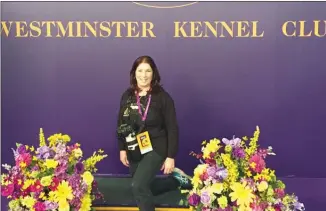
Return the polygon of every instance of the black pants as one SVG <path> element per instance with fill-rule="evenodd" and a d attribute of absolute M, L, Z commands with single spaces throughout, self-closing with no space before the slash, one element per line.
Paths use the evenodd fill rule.
<path fill-rule="evenodd" d="M 131 186 L 135 199 L 140 211 L 155 211 L 154 201 L 153 196 L 154 196 L 170 191 L 175 190 L 179 187 L 179 182 L 175 178 L 171 176 L 160 178 L 155 177 L 164 163 L 165 159 L 158 154 L 154 151 L 144 154 L 140 161 L 136 162 L 129 160 L 130 166 L 130 172 L 132 176 L 132 182 Z"/>

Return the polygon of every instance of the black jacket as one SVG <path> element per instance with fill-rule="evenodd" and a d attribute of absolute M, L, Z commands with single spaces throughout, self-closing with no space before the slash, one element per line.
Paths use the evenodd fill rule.
<path fill-rule="evenodd" d="M 144 123 L 141 121 L 141 117 L 137 109 L 133 111 L 128 120 L 124 119 L 123 115 L 128 107 L 130 108 L 130 104 L 136 105 L 136 97 L 134 93 L 129 89 L 124 92 L 121 98 L 120 105 L 118 120 L 118 145 L 120 150 L 127 150 L 124 137 L 119 134 L 119 126 L 124 123 L 126 123 L 139 132 L 139 128 L 143 126 L 144 127 L 142 131 L 148 131 L 150 136 L 151 142 L 154 150 L 159 154 L 164 157 L 168 157 L 173 158 L 176 156 L 178 150 L 179 134 L 178 127 L 174 102 L 170 95 L 165 91 L 163 89 L 157 93 L 152 93 L 150 106 L 148 112 L 147 117 Z M 141 97 L 140 101 L 142 106 L 142 112 L 144 112 L 147 102 L 149 94 L 145 96 Z"/>

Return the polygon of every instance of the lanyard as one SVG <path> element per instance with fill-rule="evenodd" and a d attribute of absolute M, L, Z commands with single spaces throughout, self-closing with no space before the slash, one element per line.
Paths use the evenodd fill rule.
<path fill-rule="evenodd" d="M 151 95 L 149 95 L 149 96 L 146 108 L 144 112 L 144 114 L 142 114 L 140 102 L 140 98 L 138 92 L 137 93 L 137 103 L 139 114 L 141 115 L 142 119 L 142 121 L 145 121 L 147 116 L 148 111 L 151 100 Z"/>

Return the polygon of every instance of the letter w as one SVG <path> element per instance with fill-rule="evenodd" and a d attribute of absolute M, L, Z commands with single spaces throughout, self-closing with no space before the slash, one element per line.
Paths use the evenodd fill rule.
<path fill-rule="evenodd" d="M 1 21 L 1 35 L 3 34 L 3 30 L 5 34 L 8 38 L 10 30 L 13 22 L 11 20 L 9 23 L 9 29 L 7 23 L 9 22 L 3 21 Z"/>

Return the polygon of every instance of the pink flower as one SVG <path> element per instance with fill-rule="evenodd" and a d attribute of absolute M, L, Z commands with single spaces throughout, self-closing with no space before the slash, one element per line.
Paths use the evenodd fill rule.
<path fill-rule="evenodd" d="M 250 206 L 252 210 L 253 211 L 264 211 L 264 209 L 263 209 L 261 205 L 260 207 L 260 205 L 256 203 L 252 203 Z"/>
<path fill-rule="evenodd" d="M 22 189 L 21 196 L 23 196 L 24 197 L 30 195 L 31 191 L 31 187 L 30 185 L 27 189 L 23 190 Z"/>
<path fill-rule="evenodd" d="M 42 202 L 36 202 L 34 206 L 35 210 L 36 211 L 46 211 L 46 205 Z"/>
<path fill-rule="evenodd" d="M 16 166 L 20 166 L 21 163 L 25 163 L 27 167 L 29 165 L 30 165 L 32 160 L 32 156 L 28 153 L 25 153 L 21 154 L 17 157 L 16 162 Z"/>
<path fill-rule="evenodd" d="M 203 181 L 207 180 L 209 177 L 206 171 L 201 175 L 200 174 L 200 179 Z"/>
<path fill-rule="evenodd" d="M 49 187 L 50 189 L 50 190 L 54 191 L 57 190 L 58 184 L 59 186 L 60 180 L 58 178 L 54 177 L 52 180 L 52 181 Z"/>
<path fill-rule="evenodd" d="M 213 166 L 217 165 L 216 164 L 216 160 L 212 158 L 207 158 L 209 159 L 205 159 L 205 161 L 208 165 Z"/>
<path fill-rule="evenodd" d="M 43 190 L 43 186 L 41 185 L 40 180 L 37 180 L 31 187 L 31 191 L 33 192 L 37 192 L 37 193 L 42 191 Z"/>
<path fill-rule="evenodd" d="M 276 204 L 278 205 L 274 205 L 273 207 L 275 211 L 282 211 L 281 206 L 282 205 Z"/>
<path fill-rule="evenodd" d="M 264 159 L 260 156 L 256 154 L 257 155 L 254 155 L 250 158 L 249 163 L 250 163 L 250 167 L 253 171 L 257 173 L 261 173 L 263 169 L 264 169 L 266 164 L 265 163 Z"/>
<path fill-rule="evenodd" d="M 284 189 L 278 188 L 276 189 L 274 190 L 276 191 L 274 191 L 277 198 L 283 198 L 285 196 L 285 192 Z"/>
<path fill-rule="evenodd" d="M 1 188 L 1 192 L 2 196 L 11 196 L 14 190 L 14 184 L 10 184 L 6 186 L 2 186 Z"/>

